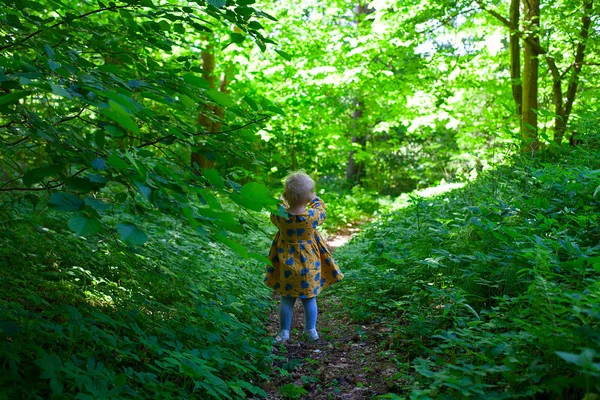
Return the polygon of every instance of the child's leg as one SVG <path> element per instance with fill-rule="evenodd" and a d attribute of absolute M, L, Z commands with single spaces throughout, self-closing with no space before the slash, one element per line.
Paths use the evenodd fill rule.
<path fill-rule="evenodd" d="M 289 332 L 291 325 L 293 310 L 294 305 L 296 301 L 296 298 L 281 296 L 280 303 L 280 330 L 278 336 L 280 336 L 283 340 L 287 340 L 289 337 Z"/>
<path fill-rule="evenodd" d="M 318 339 L 318 335 L 316 331 L 316 326 L 318 310 L 317 306 L 316 297 L 301 299 L 304 309 L 305 323 L 304 327 L 304 331 L 314 340 Z"/>

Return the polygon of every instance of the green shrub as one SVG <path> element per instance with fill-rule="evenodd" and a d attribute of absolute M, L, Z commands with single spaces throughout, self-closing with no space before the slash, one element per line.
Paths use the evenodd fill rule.
<path fill-rule="evenodd" d="M 396 350 L 398 357 L 409 361 L 417 375 L 405 389 L 414 398 L 506 398 L 529 397 L 546 394 L 561 398 L 581 398 L 585 394 L 599 393 L 600 329 L 600 220 L 600 172 L 597 168 L 597 152 L 584 148 L 571 151 L 560 151 L 532 159 L 518 157 L 461 189 L 431 198 L 412 196 L 398 209 L 377 219 L 358 237 L 336 254 L 346 274 L 345 282 L 332 290 L 343 297 L 350 313 L 358 320 L 380 320 L 389 326 L 387 338 L 382 343 Z"/>
<path fill-rule="evenodd" d="M 27 217 L 35 211 L 24 205 L 13 204 L 16 214 L 2 214 L 0 237 L 0 384 L 1 398 L 76 398 L 80 399 L 117 398 L 237 398 L 266 395 L 256 384 L 256 380 L 268 370 L 270 363 L 270 342 L 265 333 L 263 319 L 270 304 L 267 289 L 261 284 L 262 264 L 241 259 L 222 245 L 216 245 L 166 216 L 142 226 L 153 235 L 144 247 L 129 248 L 110 232 L 88 238 L 78 237 L 66 229 L 64 214 L 45 214 L 41 218 Z M 269 248 L 265 240 L 249 233 L 245 239 L 249 247 Z"/>

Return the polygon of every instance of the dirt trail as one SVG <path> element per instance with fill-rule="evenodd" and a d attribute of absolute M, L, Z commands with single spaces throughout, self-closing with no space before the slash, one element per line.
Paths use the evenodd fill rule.
<path fill-rule="evenodd" d="M 395 363 L 387 357 L 387 352 L 381 350 L 378 345 L 381 341 L 383 328 L 377 325 L 362 325 L 354 322 L 344 311 L 339 303 L 340 299 L 326 291 L 318 297 L 319 316 L 317 326 L 320 336 L 318 342 L 313 342 L 302 336 L 304 314 L 301 303 L 297 301 L 294 311 L 290 341 L 283 344 L 274 344 L 273 353 L 276 357 L 272 370 L 270 380 L 262 385 L 270 399 L 304 399 L 308 400 L 335 399 L 369 399 L 379 394 L 388 393 L 388 378 L 397 372 Z M 359 228 L 347 228 L 341 230 L 327 241 L 332 252 L 350 240 L 352 234 L 357 232 Z M 278 309 L 274 309 L 268 320 L 268 331 L 273 337 L 276 333 L 279 325 Z"/>

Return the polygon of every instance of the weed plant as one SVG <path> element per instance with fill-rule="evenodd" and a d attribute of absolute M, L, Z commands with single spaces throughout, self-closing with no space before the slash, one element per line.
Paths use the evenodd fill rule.
<path fill-rule="evenodd" d="M 471 398 L 492 399 L 519 398 L 552 398 L 577 399 L 600 394 L 600 164 L 597 150 L 579 149 L 551 152 L 536 157 L 520 156 L 460 189 L 430 198 L 410 196 L 406 206 L 380 217 L 336 254 L 346 274 L 346 280 L 332 291 L 342 297 L 349 312 L 359 321 L 379 320 L 391 328 L 381 346 L 396 351 L 398 365 L 411 365 L 412 378 L 389 383 L 396 393 L 415 399 Z M 385 398 L 401 398 L 391 393 Z"/>
<path fill-rule="evenodd" d="M 37 218 L 29 206 L 19 203 L 2 206 L 0 240 L 0 399 L 117 399 L 140 398 L 164 399 L 209 398 L 225 399 L 266 396 L 255 383 L 260 376 L 265 377 L 270 364 L 270 341 L 264 331 L 263 319 L 270 305 L 267 287 L 261 285 L 262 263 L 243 260 L 221 245 L 216 245 L 172 219 L 164 216 L 143 225 L 144 230 L 151 233 L 151 239 L 144 247 L 128 248 L 110 233 L 81 238 L 66 230 L 65 215 L 48 212 Z M 268 245 L 260 235 L 247 234 L 244 240 L 249 247 L 267 249 Z"/>

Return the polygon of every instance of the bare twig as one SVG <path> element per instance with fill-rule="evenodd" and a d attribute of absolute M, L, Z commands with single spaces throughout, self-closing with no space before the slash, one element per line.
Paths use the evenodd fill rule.
<path fill-rule="evenodd" d="M 76 114 L 72 116 L 70 116 L 64 117 L 59 120 L 60 123 L 68 121 L 74 119 L 78 118 L 87 108 L 89 106 L 85 106 Z"/>
<path fill-rule="evenodd" d="M 7 185 L 18 180 L 24 177 L 19 177 L 14 179 L 3 184 L 0 188 L 0 192 L 15 191 L 42 191 L 54 189 L 64 185 L 64 182 L 59 182 L 55 184 L 38 188 L 27 188 L 19 187 L 2 189 Z M 68 178 L 75 177 L 89 168 L 85 167 L 77 172 Z"/>

